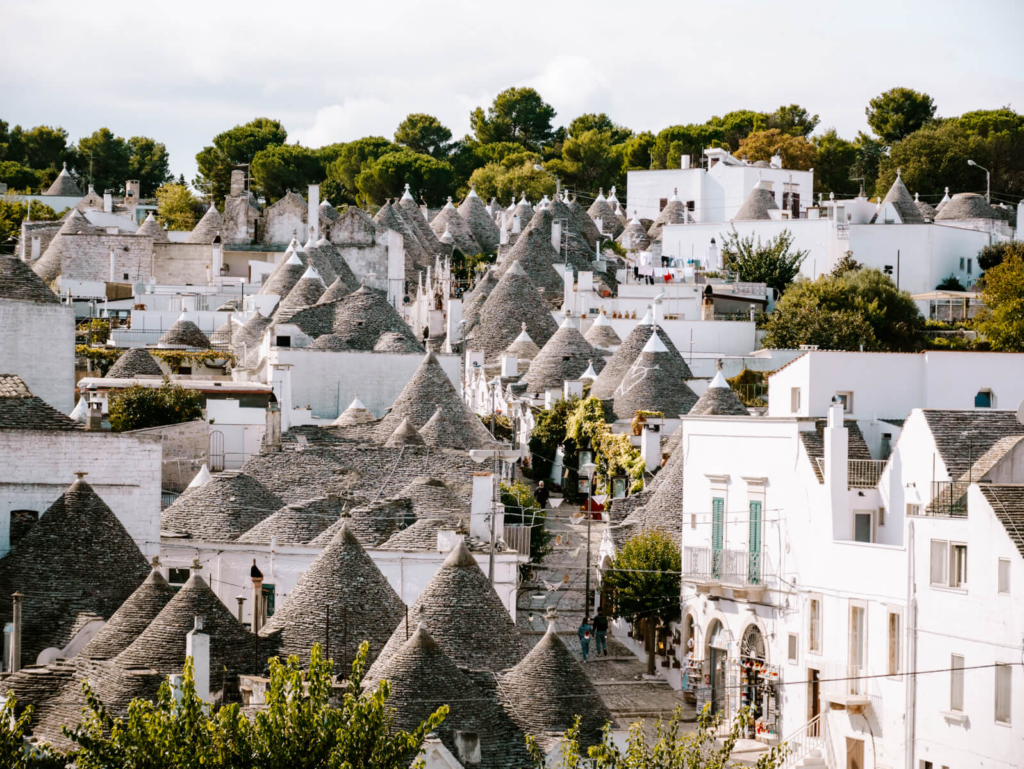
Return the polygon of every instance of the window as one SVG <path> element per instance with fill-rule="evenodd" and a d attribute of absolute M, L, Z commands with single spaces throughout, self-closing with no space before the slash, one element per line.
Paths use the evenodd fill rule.
<path fill-rule="evenodd" d="M 276 346 L 279 347 L 289 348 L 291 345 L 291 340 L 290 336 L 276 336 Z"/>
<path fill-rule="evenodd" d="M 788 662 L 793 665 L 799 664 L 798 654 L 799 646 L 799 636 L 795 633 L 788 633 Z"/>
<path fill-rule="evenodd" d="M 965 258 L 961 257 L 959 260 L 959 267 L 960 271 L 964 271 L 965 267 Z"/>
<path fill-rule="evenodd" d="M 1009 664 L 998 663 L 995 668 L 995 722 L 1007 725 L 1011 724 L 1012 696 L 1012 668 Z"/>
<path fill-rule="evenodd" d="M 174 591 L 178 591 L 188 580 L 191 573 L 190 569 L 184 568 L 170 568 L 168 571 L 168 582 Z"/>
<path fill-rule="evenodd" d="M 837 392 L 836 394 L 843 406 L 844 413 L 853 413 L 854 404 L 853 403 L 853 392 Z"/>
<path fill-rule="evenodd" d="M 695 210 L 695 201 L 691 200 L 686 202 L 686 207 L 687 211 L 692 212 Z"/>
<path fill-rule="evenodd" d="M 801 390 L 798 386 L 791 388 L 791 412 L 795 413 L 799 412 L 801 404 Z"/>
<path fill-rule="evenodd" d="M 878 512 L 878 526 L 884 526 L 886 522 L 886 507 L 879 507 Z"/>
<path fill-rule="evenodd" d="M 276 599 L 275 585 L 264 583 L 262 586 L 262 594 L 264 621 L 268 618 L 273 616 L 275 612 L 275 597 Z"/>
<path fill-rule="evenodd" d="M 867 543 L 873 542 L 874 515 L 874 511 L 854 511 L 854 541 L 858 542 Z"/>
<path fill-rule="evenodd" d="M 930 567 L 930 584 L 938 586 L 946 586 L 948 583 L 948 571 L 947 567 L 948 547 L 948 542 L 943 540 L 931 540 Z"/>
<path fill-rule="evenodd" d="M 888 639 L 887 648 L 887 674 L 891 676 L 899 675 L 901 671 L 901 612 L 889 610 L 888 614 L 887 623 L 887 635 Z"/>
<path fill-rule="evenodd" d="M 951 655 L 950 673 L 951 677 L 950 692 L 950 711 L 955 712 L 963 712 L 964 708 L 964 657 L 961 655 Z"/>
<path fill-rule="evenodd" d="M 920 515 L 920 504 L 912 504 L 908 503 L 906 506 L 906 516 L 916 516 Z"/>
<path fill-rule="evenodd" d="M 950 571 L 950 578 L 949 587 L 964 588 L 967 586 L 967 546 L 964 544 L 951 544 L 949 561 Z"/>
<path fill-rule="evenodd" d="M 123 273 L 123 280 L 125 281 L 129 281 L 130 278 L 128 273 Z"/>
<path fill-rule="evenodd" d="M 1010 595 L 1010 559 L 999 559 L 998 564 L 998 594 Z"/>
<path fill-rule="evenodd" d="M 818 597 L 811 597 L 809 601 L 809 620 L 808 635 L 809 641 L 808 652 L 816 654 L 822 654 L 821 638 L 822 626 L 822 600 L 819 595 Z"/>
<path fill-rule="evenodd" d="M 848 684 L 850 694 L 861 694 L 864 682 L 858 678 L 866 673 L 867 658 L 866 605 L 860 601 L 851 601 L 849 609 L 849 650 L 850 680 Z"/>
<path fill-rule="evenodd" d="M 697 515 L 692 513 L 690 519 L 691 529 L 696 529 L 697 525 Z"/>
<path fill-rule="evenodd" d="M 666 198 L 661 198 L 659 201 L 659 212 L 663 210 L 667 205 L 668 199 Z"/>
<path fill-rule="evenodd" d="M 181 375 L 192 375 L 192 366 L 180 366 L 177 372 Z"/>
<path fill-rule="evenodd" d="M 974 404 L 975 408 L 994 408 L 994 397 L 991 389 L 983 388 L 976 394 Z"/>
<path fill-rule="evenodd" d="M 968 257 L 967 262 L 967 273 L 968 275 L 972 274 L 972 265 L 973 259 Z"/>

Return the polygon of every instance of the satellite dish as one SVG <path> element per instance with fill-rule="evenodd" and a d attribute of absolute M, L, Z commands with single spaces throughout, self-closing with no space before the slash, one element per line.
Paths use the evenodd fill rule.
<path fill-rule="evenodd" d="M 1016 412 L 1016 416 L 1018 423 L 1024 425 L 1024 401 L 1022 401 L 1018 408 Z"/>

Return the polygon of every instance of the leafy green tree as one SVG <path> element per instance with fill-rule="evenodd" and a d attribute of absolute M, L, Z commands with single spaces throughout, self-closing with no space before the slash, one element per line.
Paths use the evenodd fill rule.
<path fill-rule="evenodd" d="M 609 188 L 620 181 L 620 174 L 622 165 L 621 154 L 612 151 L 612 132 L 589 129 L 577 135 L 572 135 L 564 142 L 562 159 L 548 161 L 545 167 L 550 172 L 555 174 L 567 187 L 587 191 L 595 191 L 600 187 Z"/>
<path fill-rule="evenodd" d="M 5 160 L 0 162 L 0 182 L 7 184 L 10 192 L 18 191 L 29 193 L 34 193 L 43 187 L 43 178 L 39 172 L 16 161 Z"/>
<path fill-rule="evenodd" d="M 417 152 L 429 155 L 439 160 L 445 160 L 449 153 L 449 143 L 452 137 L 451 131 L 440 122 L 435 116 L 419 113 L 414 113 L 407 116 L 399 125 L 395 133 L 395 142 Z"/>
<path fill-rule="evenodd" d="M 864 265 L 854 259 L 852 251 L 847 251 L 835 265 L 829 273 L 835 277 L 840 277 L 849 272 L 853 272 L 863 269 Z"/>
<path fill-rule="evenodd" d="M 719 132 L 721 146 L 731 150 L 738 148 L 741 141 L 751 133 L 773 127 L 781 127 L 769 125 L 768 120 L 769 116 L 764 113 L 748 110 L 736 110 L 720 117 L 715 116 L 706 122 L 705 126 Z"/>
<path fill-rule="evenodd" d="M 528 477 L 536 481 L 550 479 L 555 457 L 559 449 L 563 450 L 562 466 L 569 471 L 564 484 L 562 478 L 555 478 L 556 483 L 562 483 L 563 497 L 569 502 L 575 502 L 578 476 L 578 450 L 576 442 L 567 437 L 567 422 L 581 401 L 576 397 L 558 400 L 552 408 L 542 411 L 537 415 L 535 427 L 531 434 L 529 446 L 530 454 L 530 464 Z"/>
<path fill-rule="evenodd" d="M 480 167 L 489 163 L 499 163 L 507 169 L 518 166 L 528 160 L 537 163 L 541 161 L 541 154 L 525 149 L 522 144 L 515 142 L 497 142 L 482 144 L 474 141 L 467 145 L 467 149 L 471 150 L 480 163 Z"/>
<path fill-rule="evenodd" d="M 633 132 L 628 128 L 614 123 L 607 114 L 603 113 L 596 114 L 587 112 L 571 121 L 567 130 L 567 137 L 578 137 L 589 130 L 595 130 L 609 133 L 609 143 L 613 145 L 622 144 L 633 136 Z"/>
<path fill-rule="evenodd" d="M 933 120 L 936 110 L 933 100 L 928 94 L 903 87 L 897 87 L 887 91 L 872 99 L 865 110 L 868 124 L 877 136 L 884 142 L 891 145 L 905 138 Z"/>
<path fill-rule="evenodd" d="M 279 121 L 267 118 L 256 118 L 248 123 L 236 126 L 215 136 L 212 145 L 205 147 L 196 156 L 198 174 L 193 183 L 195 188 L 210 199 L 220 201 L 229 194 L 231 173 L 236 167 L 251 163 L 257 153 L 270 146 L 284 144 L 287 138 L 287 132 Z"/>
<path fill-rule="evenodd" d="M 64 769 L 67 760 L 58 753 L 45 744 L 30 747 L 27 741 L 33 710 L 32 706 L 26 707 L 20 715 L 17 714 L 17 699 L 13 692 L 6 694 L 4 703 L 0 708 L 0 765 L 9 769 Z"/>
<path fill-rule="evenodd" d="M 17 202 L 0 197 L 0 243 L 11 238 L 20 238 L 21 224 L 29 214 L 29 204 L 25 202 Z M 31 208 L 32 221 L 53 221 L 59 219 L 59 214 L 47 205 L 32 201 Z"/>
<path fill-rule="evenodd" d="M 985 272 L 981 280 L 983 308 L 979 314 L 977 321 L 978 330 L 984 335 L 993 350 L 1011 352 L 1024 352 L 1024 253 L 1024 249 L 1019 247 L 1005 252 L 1003 261 Z"/>
<path fill-rule="evenodd" d="M 67 131 L 59 127 L 37 126 L 21 134 L 21 142 L 24 154 L 22 162 L 29 167 L 37 170 L 48 171 L 55 177 L 61 169 L 64 161 L 74 168 L 76 155 L 73 148 L 69 147 L 67 143 Z M 15 131 L 20 131 L 20 127 L 16 127 Z"/>
<path fill-rule="evenodd" d="M 699 162 L 705 148 L 722 146 L 726 133 L 724 128 L 719 125 L 707 124 L 692 124 L 667 127 L 657 134 L 652 148 L 651 169 L 679 168 L 681 156 L 685 154 L 694 158 L 695 163 Z"/>
<path fill-rule="evenodd" d="M 454 172 L 450 164 L 407 149 L 403 149 L 383 155 L 363 168 L 356 179 L 356 185 L 361 195 L 370 202 L 380 205 L 388 198 L 396 198 L 402 195 L 406 184 L 410 184 L 410 192 L 417 200 L 422 197 L 429 205 L 440 206 L 454 188 Z"/>
<path fill-rule="evenodd" d="M 935 288 L 940 291 L 964 291 L 965 287 L 955 275 L 951 274 L 942 280 Z"/>
<path fill-rule="evenodd" d="M 146 387 L 138 383 L 113 394 L 108 401 L 108 411 L 111 428 L 114 432 L 119 432 L 180 423 L 203 418 L 202 395 L 198 391 L 186 389 L 166 379 L 159 388 Z"/>
<path fill-rule="evenodd" d="M 798 170 L 808 170 L 812 168 L 816 154 L 815 147 L 802 136 L 793 136 L 774 128 L 761 131 L 753 132 L 739 143 L 738 155 L 746 154 L 749 162 L 768 161 L 777 153 L 781 156 L 783 168 Z"/>
<path fill-rule="evenodd" d="M 399 147 L 383 137 L 371 137 L 362 138 L 348 143 L 341 148 L 337 158 L 327 169 L 327 180 L 340 183 L 347 191 L 353 201 L 359 193 L 356 179 L 362 170 L 384 155 L 393 152 L 400 151 Z"/>
<path fill-rule="evenodd" d="M 648 674 L 654 674 L 654 633 L 657 621 L 666 626 L 680 617 L 681 552 L 679 543 L 665 533 L 657 530 L 649 530 L 632 536 L 616 555 L 604 576 L 604 585 L 613 591 L 612 612 L 615 617 L 625 618 L 634 623 L 642 622 L 645 630 Z"/>
<path fill-rule="evenodd" d="M 653 150 L 655 142 L 655 135 L 648 130 L 635 135 L 625 141 L 622 147 L 622 173 L 632 170 L 645 170 L 651 167 Z"/>
<path fill-rule="evenodd" d="M 854 141 L 854 146 L 857 152 L 857 157 L 853 166 L 851 179 L 858 180 L 863 184 L 866 196 L 876 195 L 876 181 L 882 160 L 885 156 L 886 147 L 882 142 L 875 139 L 862 132 L 858 132 L 858 136 Z"/>
<path fill-rule="evenodd" d="M 984 140 L 987 163 L 978 158 L 973 158 L 990 169 L 992 176 L 992 190 L 1018 197 L 1024 196 L 1024 116 L 1006 107 L 998 110 L 984 110 L 966 113 L 956 121 L 970 136 L 978 136 Z M 977 169 L 971 169 L 974 181 L 971 188 L 979 188 L 982 172 Z"/>
<path fill-rule="evenodd" d="M 980 269 L 986 271 L 991 269 L 1002 263 L 1009 255 L 1014 254 L 1024 258 L 1024 242 L 1017 240 L 1012 241 L 1002 241 L 990 244 L 981 249 L 977 255 L 977 262 Z"/>
<path fill-rule="evenodd" d="M 506 207 L 514 197 L 518 199 L 524 191 L 529 200 L 535 203 L 545 195 L 553 196 L 556 185 L 551 176 L 535 169 L 533 160 L 526 161 L 507 169 L 504 164 L 491 163 L 475 170 L 470 177 L 469 182 L 475 185 L 478 194 L 486 201 L 495 196 Z"/>
<path fill-rule="evenodd" d="M 200 202 L 190 191 L 187 186 L 179 183 L 163 185 L 156 190 L 157 212 L 160 221 L 167 224 L 169 230 L 182 231 L 192 231 L 198 221 L 197 210 Z"/>
<path fill-rule="evenodd" d="M 517 142 L 533 150 L 538 150 L 553 137 L 552 122 L 557 113 L 551 105 L 545 102 L 539 93 L 533 88 L 508 88 L 498 94 L 486 112 L 482 107 L 476 108 L 470 115 L 471 129 L 480 143 L 502 142 Z"/>
<path fill-rule="evenodd" d="M 290 190 L 304 195 L 307 185 L 320 182 L 324 175 L 324 171 L 319 154 L 315 151 L 300 145 L 284 144 L 270 146 L 258 152 L 252 160 L 251 167 L 253 185 L 267 202 L 271 203 L 281 198 Z"/>
<path fill-rule="evenodd" d="M 551 535 L 546 526 L 547 511 L 540 508 L 529 486 L 521 480 L 501 484 L 501 501 L 504 507 L 505 525 L 529 525 L 531 529 L 530 552 L 530 561 L 537 565 L 551 550 Z"/>
<path fill-rule="evenodd" d="M 89 136 L 79 140 L 78 147 L 80 158 L 80 176 L 93 185 L 98 194 L 102 195 L 107 190 L 112 190 L 116 193 L 124 193 L 125 181 L 130 178 L 130 159 L 131 153 L 128 143 L 122 138 L 117 136 L 109 129 L 105 127 L 99 129 Z"/>
<path fill-rule="evenodd" d="M 553 766 L 545 762 L 545 753 L 531 735 L 527 739 L 528 748 L 537 769 L 696 769 L 727 769 L 736 765 L 731 757 L 737 743 L 744 736 L 750 717 L 749 709 L 741 708 L 723 737 L 722 714 L 711 715 L 708 705 L 698 715 L 697 729 L 685 722 L 682 709 L 678 708 L 667 722 L 659 718 L 653 730 L 647 729 L 640 720 L 631 725 L 624 752 L 616 745 L 610 725 L 605 728 L 601 743 L 585 750 L 580 741 L 579 717 L 560 742 L 559 763 Z M 779 769 L 790 749 L 783 745 L 773 747 L 756 760 L 755 769 Z"/>
<path fill-rule="evenodd" d="M 876 188 L 877 194 L 884 194 L 895 180 L 898 169 L 907 188 L 926 197 L 942 196 L 945 186 L 954 191 L 984 188 L 984 174 L 968 165 L 967 160 L 972 159 L 985 166 L 989 165 L 986 141 L 980 135 L 968 133 L 955 119 L 926 126 L 892 145 L 888 155 L 881 161 Z"/>
<path fill-rule="evenodd" d="M 160 186 L 173 180 L 173 176 L 170 172 L 169 155 L 165 145 L 148 137 L 137 136 L 129 139 L 127 143 L 129 156 L 128 161 L 128 178 L 138 180 L 140 184 L 140 193 L 142 197 L 152 197 Z"/>
<path fill-rule="evenodd" d="M 814 137 L 815 155 L 812 166 L 814 170 L 814 194 L 822 193 L 827 197 L 831 192 L 841 197 L 856 194 L 860 186 L 850 178 L 854 175 L 854 167 L 858 157 L 857 149 L 854 143 L 841 138 L 834 127 L 828 129 L 824 134 Z"/>
<path fill-rule="evenodd" d="M 787 229 L 763 244 L 759 236 L 740 237 L 734 226 L 731 231 L 724 236 L 722 247 L 722 256 L 725 269 L 737 273 L 739 281 L 764 283 L 782 294 L 799 274 L 800 267 L 807 255 L 807 251 L 791 251 L 794 240 L 792 233 Z"/>
<path fill-rule="evenodd" d="M 805 137 L 809 136 L 820 122 L 818 115 L 812 115 L 804 108 L 795 104 L 780 106 L 776 111 L 765 116 L 765 121 L 767 129 L 777 129 L 784 133 L 792 136 Z"/>
<path fill-rule="evenodd" d="M 920 348 L 924 321 L 909 294 L 896 288 L 891 279 L 879 270 L 863 269 L 838 276 L 824 275 L 813 281 L 799 280 L 785 293 L 766 322 L 764 347 L 793 348 L 803 345 L 817 345 L 824 349 L 877 351 L 912 352 Z"/>

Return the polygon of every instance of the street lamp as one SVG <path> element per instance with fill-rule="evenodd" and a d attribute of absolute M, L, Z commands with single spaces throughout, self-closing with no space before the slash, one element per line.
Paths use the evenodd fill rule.
<path fill-rule="evenodd" d="M 967 162 L 969 166 L 976 167 L 986 172 L 986 201 L 990 203 L 990 172 L 987 168 L 983 167 L 978 164 L 973 160 L 969 159 Z"/>
<path fill-rule="evenodd" d="M 587 527 L 587 551 L 585 569 L 585 594 L 584 598 L 585 612 L 585 618 L 589 617 L 590 607 L 590 579 L 591 557 L 591 520 L 592 516 L 591 509 L 592 488 L 593 478 L 596 468 L 595 464 L 591 462 L 587 462 L 579 465 L 579 472 L 583 474 L 587 477 L 587 498 L 586 505 Z"/>

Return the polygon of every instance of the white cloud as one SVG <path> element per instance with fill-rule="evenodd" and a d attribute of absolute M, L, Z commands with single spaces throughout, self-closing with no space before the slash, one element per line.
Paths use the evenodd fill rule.
<path fill-rule="evenodd" d="M 409 112 L 402 105 L 371 97 L 346 98 L 342 103 L 323 107 L 317 110 L 312 122 L 309 126 L 290 131 L 290 137 L 305 146 L 317 147 L 338 142 L 343 142 L 370 135 L 379 135 L 392 138 L 395 128 Z"/>
<path fill-rule="evenodd" d="M 600 112 L 611 110 L 613 98 L 612 90 L 600 69 L 588 58 L 576 55 L 559 55 L 550 61 L 540 75 L 527 80 L 524 84 L 536 89 L 558 112 L 558 122 L 566 124 L 580 114 L 587 112 Z"/>

